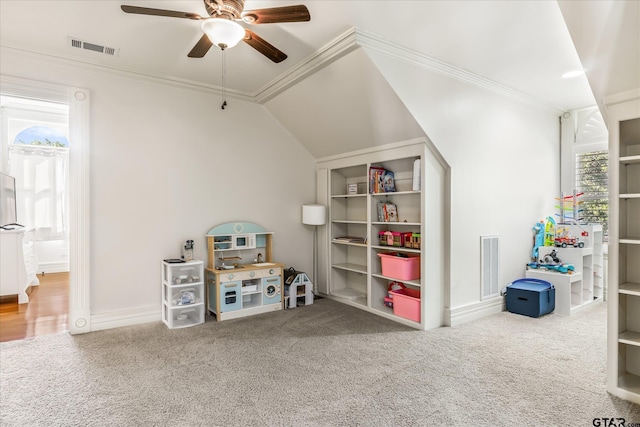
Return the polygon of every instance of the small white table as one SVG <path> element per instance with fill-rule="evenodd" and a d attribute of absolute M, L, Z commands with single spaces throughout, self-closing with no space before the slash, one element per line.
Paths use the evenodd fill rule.
<path fill-rule="evenodd" d="M 584 292 L 583 285 L 583 275 L 579 273 L 568 274 L 541 270 L 532 269 L 526 271 L 526 277 L 544 280 L 552 284 L 556 288 L 555 307 L 554 313 L 565 315 L 570 315 L 577 310 L 582 308 L 587 304 L 594 301 L 590 293 Z"/>

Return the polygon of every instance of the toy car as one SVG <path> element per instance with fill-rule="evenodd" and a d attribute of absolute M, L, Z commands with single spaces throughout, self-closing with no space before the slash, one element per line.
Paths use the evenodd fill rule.
<path fill-rule="evenodd" d="M 574 237 L 556 237 L 554 241 L 555 246 L 557 247 L 561 247 L 566 248 L 567 246 L 571 246 L 579 248 L 583 248 L 585 243 L 581 241 L 580 242 L 578 238 Z"/>

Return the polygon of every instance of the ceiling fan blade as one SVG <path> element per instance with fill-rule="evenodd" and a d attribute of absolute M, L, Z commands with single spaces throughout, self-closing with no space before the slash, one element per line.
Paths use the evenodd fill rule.
<path fill-rule="evenodd" d="M 274 62 L 277 63 L 284 61 L 288 56 L 282 52 L 250 30 L 245 30 L 245 38 L 242 40 Z"/>
<path fill-rule="evenodd" d="M 244 22 L 251 24 L 286 23 L 287 22 L 301 22 L 310 21 L 311 18 L 307 7 L 303 5 L 294 5 L 292 6 L 277 7 L 271 8 L 257 9 L 244 11 L 241 15 Z"/>
<path fill-rule="evenodd" d="M 164 16 L 169 17 L 184 18 L 196 20 L 209 19 L 207 18 L 203 18 L 199 15 L 194 13 L 176 11 L 133 6 L 125 5 L 121 5 L 122 10 L 127 13 L 147 15 Z"/>
<path fill-rule="evenodd" d="M 187 57 L 196 58 L 202 58 L 206 54 L 213 44 L 205 33 L 203 35 L 189 53 Z"/>

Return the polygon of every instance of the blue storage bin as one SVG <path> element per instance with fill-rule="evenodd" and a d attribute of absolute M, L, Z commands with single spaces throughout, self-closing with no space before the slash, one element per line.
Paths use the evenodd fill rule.
<path fill-rule="evenodd" d="M 531 278 L 523 278 L 513 282 L 506 287 L 506 305 L 508 311 L 514 313 L 536 318 L 554 311 L 555 307 L 555 287 L 550 283 L 543 280 Z"/>

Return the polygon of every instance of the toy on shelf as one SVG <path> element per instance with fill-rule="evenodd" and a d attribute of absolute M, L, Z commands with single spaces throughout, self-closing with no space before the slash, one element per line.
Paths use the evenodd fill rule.
<path fill-rule="evenodd" d="M 578 193 L 574 190 L 572 195 L 565 196 L 564 192 L 562 193 L 560 198 L 555 198 L 560 203 L 554 207 L 560 210 L 560 213 L 555 215 L 560 217 L 560 224 L 577 224 L 584 220 L 581 216 L 583 210 L 579 206 L 584 202 L 578 199 L 585 193 L 582 192 Z"/>
<path fill-rule="evenodd" d="M 571 274 L 576 270 L 573 264 L 566 263 L 562 262 L 557 255 L 556 251 L 555 249 L 545 255 L 543 258 L 527 264 L 526 267 L 527 270 L 532 269 L 539 269 L 544 270 L 555 271 L 560 273 Z"/>
<path fill-rule="evenodd" d="M 561 247 L 566 248 L 567 246 L 571 246 L 579 248 L 583 248 L 584 246 L 584 242 L 580 241 L 577 237 L 568 236 L 562 237 L 563 236 L 559 237 L 556 237 L 555 242 L 555 246 L 557 247 Z"/>
<path fill-rule="evenodd" d="M 547 217 L 546 221 L 542 221 L 542 220 L 535 224 L 532 230 L 534 231 L 533 242 L 533 246 L 531 260 L 536 261 L 537 260 L 540 247 L 545 246 L 554 246 L 555 232 L 555 228 L 556 224 L 554 219 L 551 217 Z"/>
<path fill-rule="evenodd" d="M 539 252 L 539 247 L 544 245 L 544 226 L 545 228 L 544 222 L 541 221 L 535 224 L 533 228 L 534 233 L 533 240 L 533 246 L 531 259 L 536 260 L 538 256 Z"/>
<path fill-rule="evenodd" d="M 550 215 L 546 220 L 545 224 L 544 239 L 544 246 L 554 246 L 555 233 L 556 227 L 556 222 Z"/>
<path fill-rule="evenodd" d="M 313 285 L 306 273 L 294 270 L 296 269 L 292 267 L 284 271 L 285 279 L 285 308 L 289 308 L 292 309 L 297 307 L 299 298 L 304 300 L 299 302 L 304 304 L 305 306 L 313 304 Z"/>

